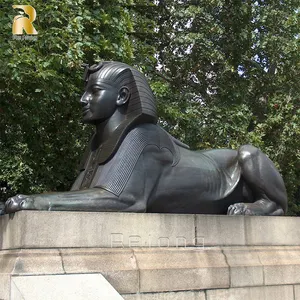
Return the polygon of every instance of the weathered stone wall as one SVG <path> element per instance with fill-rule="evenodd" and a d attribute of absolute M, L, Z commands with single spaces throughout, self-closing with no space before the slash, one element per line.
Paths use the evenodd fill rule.
<path fill-rule="evenodd" d="M 11 281 L 19 276 L 51 276 L 77 274 L 102 274 L 108 281 L 126 300 L 191 299 L 207 300 L 232 299 L 261 299 L 300 300 L 300 219 L 288 217 L 249 217 L 194 215 L 112 213 L 51 212 L 23 211 L 10 216 L 0 217 L 1 228 L 0 243 L 2 250 L 0 254 L 0 299 L 10 299 Z"/>

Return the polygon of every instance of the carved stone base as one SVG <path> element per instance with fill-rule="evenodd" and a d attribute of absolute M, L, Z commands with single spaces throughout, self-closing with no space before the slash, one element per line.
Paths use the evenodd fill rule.
<path fill-rule="evenodd" d="M 102 213 L 55 212 L 27 212 L 17 212 L 14 216 L 2 216 L 0 220 L 1 224 L 0 281 L 0 299 L 10 300 L 11 286 L 18 276 L 49 276 L 55 279 L 59 275 L 69 275 L 102 274 L 106 279 L 126 300 L 189 299 L 211 300 L 228 299 L 271 299 L 300 300 L 300 219 L 287 217 L 237 217 L 194 215 Z"/>

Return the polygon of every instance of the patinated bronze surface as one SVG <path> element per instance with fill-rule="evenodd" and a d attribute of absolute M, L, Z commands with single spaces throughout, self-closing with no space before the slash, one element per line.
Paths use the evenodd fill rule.
<path fill-rule="evenodd" d="M 250 145 L 241 146 L 238 150 L 223 149 L 202 151 L 190 151 L 188 147 L 174 138 L 156 124 L 157 116 L 154 96 L 144 76 L 132 67 L 118 62 L 106 62 L 85 68 L 85 92 L 81 99 L 83 114 L 83 122 L 94 125 L 96 130 L 83 158 L 79 175 L 70 192 L 33 195 L 18 195 L 7 200 L 4 212 L 9 213 L 21 210 L 112 211 L 135 212 L 196 213 L 240 215 L 283 215 L 287 209 L 287 196 L 283 180 L 270 159 L 258 149 Z"/>

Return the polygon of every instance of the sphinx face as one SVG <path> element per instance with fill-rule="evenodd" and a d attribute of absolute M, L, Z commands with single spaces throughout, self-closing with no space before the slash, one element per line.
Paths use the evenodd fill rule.
<path fill-rule="evenodd" d="M 103 122 L 108 119 L 113 115 L 116 110 L 117 106 L 118 92 L 118 88 L 113 86 L 102 80 L 97 77 L 97 73 L 90 76 L 84 93 L 80 101 L 82 105 L 83 121 L 84 123 L 93 124 L 97 124 Z"/>

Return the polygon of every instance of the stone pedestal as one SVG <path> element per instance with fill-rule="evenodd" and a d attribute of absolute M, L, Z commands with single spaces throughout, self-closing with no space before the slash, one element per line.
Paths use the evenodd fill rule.
<path fill-rule="evenodd" d="M 52 212 L 25 211 L 0 217 L 1 228 L 0 239 L 0 299 L 31 299 L 20 291 L 23 298 L 17 298 L 12 291 L 14 286 L 27 286 L 29 295 L 36 286 L 42 287 L 46 294 L 51 284 L 55 290 L 56 283 L 66 280 L 68 288 L 77 289 L 76 280 L 82 280 L 81 293 L 87 298 L 93 290 L 93 298 L 102 288 L 96 289 L 97 283 L 102 287 L 105 278 L 116 291 L 126 300 L 193 299 L 201 300 L 244 299 L 300 300 L 300 219 L 289 217 L 278 217 L 186 215 L 159 214 L 109 213 L 70 212 Z M 30 277 L 30 284 L 24 284 Z M 106 297 L 102 299 L 119 299 Z M 93 287 L 87 283 L 94 283 Z M 69 293 L 62 289 L 62 293 Z M 112 291 L 112 295 L 119 296 Z"/>

